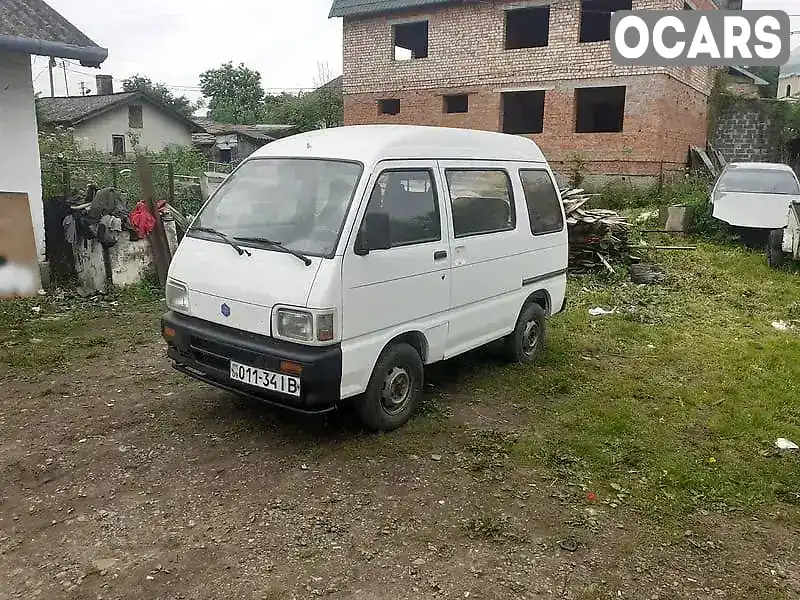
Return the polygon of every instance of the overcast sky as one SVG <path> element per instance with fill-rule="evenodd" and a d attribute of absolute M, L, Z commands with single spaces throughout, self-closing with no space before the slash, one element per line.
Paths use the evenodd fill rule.
<path fill-rule="evenodd" d="M 326 63 L 331 77 L 340 76 L 342 68 L 342 19 L 328 19 L 331 0 L 139 0 L 131 3 L 115 0 L 45 0 L 54 8 L 101 46 L 109 48 L 109 57 L 99 70 L 80 66 L 76 61 L 66 61 L 69 94 L 75 95 L 80 92 L 80 81 L 94 93 L 97 72 L 114 76 L 116 91 L 121 85 L 121 80 L 135 73 L 147 75 L 154 81 L 173 86 L 173 91 L 197 100 L 201 95 L 198 88 L 200 73 L 228 61 L 242 62 L 261 73 L 263 86 L 277 91 L 281 89 L 314 88 L 318 82 L 318 63 Z M 792 21 L 794 30 L 800 30 L 800 0 L 744 0 L 744 9 L 780 9 L 797 16 Z M 33 69 L 36 90 L 49 96 L 47 57 L 35 57 Z M 60 67 L 54 74 L 55 95 L 65 95 L 64 71 Z M 800 45 L 800 35 L 793 35 L 793 46 Z"/>

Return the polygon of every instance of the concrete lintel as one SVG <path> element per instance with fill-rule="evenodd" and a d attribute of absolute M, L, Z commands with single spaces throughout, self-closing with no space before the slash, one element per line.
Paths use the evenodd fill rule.
<path fill-rule="evenodd" d="M 543 86 L 532 85 L 530 86 L 523 86 L 507 87 L 497 88 L 493 89 L 493 93 L 509 93 L 516 92 L 539 91 L 547 91 L 555 89 L 555 85 Z"/>

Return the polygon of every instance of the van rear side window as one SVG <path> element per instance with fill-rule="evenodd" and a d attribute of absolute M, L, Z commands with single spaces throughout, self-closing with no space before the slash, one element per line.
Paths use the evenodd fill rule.
<path fill-rule="evenodd" d="M 532 233 L 538 235 L 559 232 L 563 229 L 563 217 L 559 198 L 550 175 L 545 170 L 520 170 L 520 177 L 525 195 Z"/>
<path fill-rule="evenodd" d="M 456 238 L 514 230 L 516 226 L 515 211 L 511 183 L 508 174 L 502 170 L 447 170 L 446 175 L 451 201 L 454 230 Z"/>
<path fill-rule="evenodd" d="M 367 212 L 387 212 L 390 220 L 392 247 L 437 241 L 441 241 L 441 221 L 437 196 L 431 172 L 427 170 L 387 170 L 381 174 L 371 195 Z"/>

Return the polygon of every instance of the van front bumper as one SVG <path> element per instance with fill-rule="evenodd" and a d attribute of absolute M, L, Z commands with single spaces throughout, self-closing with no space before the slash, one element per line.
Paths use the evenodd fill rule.
<path fill-rule="evenodd" d="M 340 345 L 321 347 L 311 347 L 250 333 L 169 311 L 161 318 L 161 334 L 167 345 L 167 355 L 173 362 L 173 367 L 182 373 L 221 389 L 298 412 L 309 414 L 323 414 L 335 410 L 340 398 L 342 355 Z M 283 361 L 301 366 L 300 381 L 300 398 L 244 384 L 230 378 L 230 360 L 260 369 L 297 376 L 280 368 Z"/>

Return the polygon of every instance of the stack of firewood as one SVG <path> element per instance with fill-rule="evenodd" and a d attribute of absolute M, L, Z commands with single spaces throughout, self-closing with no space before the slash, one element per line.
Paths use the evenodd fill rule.
<path fill-rule="evenodd" d="M 566 215 L 569 235 L 569 270 L 574 273 L 586 273 L 603 267 L 614 273 L 613 263 L 628 263 L 630 259 L 630 246 L 628 236 L 630 225 L 626 218 L 612 210 L 583 208 L 585 204 L 596 194 L 586 194 L 583 189 L 566 189 L 561 192 Z"/>

